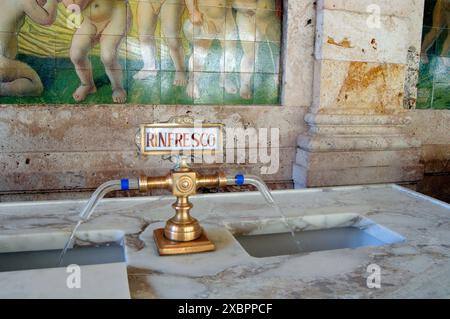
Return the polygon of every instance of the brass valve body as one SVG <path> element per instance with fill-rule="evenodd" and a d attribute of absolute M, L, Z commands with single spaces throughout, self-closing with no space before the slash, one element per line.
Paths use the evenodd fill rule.
<path fill-rule="evenodd" d="M 175 216 L 168 220 L 164 230 L 155 230 L 154 235 L 160 255 L 175 254 L 180 254 L 209 251 L 215 249 L 214 244 L 208 240 L 201 227 L 198 221 L 189 214 L 193 206 L 188 197 L 195 195 L 198 189 L 202 187 L 211 188 L 227 186 L 227 179 L 224 174 L 206 175 L 201 175 L 194 171 L 188 167 L 182 167 L 171 171 L 167 176 L 151 177 L 141 176 L 139 180 L 139 187 L 141 192 L 147 192 L 153 189 L 165 189 L 170 191 L 178 199 L 172 206 L 175 210 Z"/>

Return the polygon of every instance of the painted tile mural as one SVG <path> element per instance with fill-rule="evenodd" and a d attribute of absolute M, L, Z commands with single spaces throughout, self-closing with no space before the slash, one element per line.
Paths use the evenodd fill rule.
<path fill-rule="evenodd" d="M 103 103 L 158 104 L 280 104 L 280 67 L 282 8 L 282 0 L 1 0 L 0 9 L 4 14 L 0 21 L 0 104 L 99 104 Z"/>
<path fill-rule="evenodd" d="M 424 22 L 419 80 L 418 89 L 418 93 L 417 108 L 424 109 L 450 109 L 450 35 L 449 31 L 450 27 L 450 0 L 425 0 L 425 7 Z"/>

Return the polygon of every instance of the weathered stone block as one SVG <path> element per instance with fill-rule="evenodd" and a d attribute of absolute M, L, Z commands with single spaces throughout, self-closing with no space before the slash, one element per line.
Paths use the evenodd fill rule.
<path fill-rule="evenodd" d="M 355 1 L 343 0 L 318 0 L 318 10 L 328 9 L 329 10 L 334 10 L 347 11 L 361 13 L 368 13 L 368 8 L 370 9 L 372 5 L 377 5 L 381 10 L 381 15 L 389 15 L 399 17 L 403 17 L 408 18 L 411 14 L 412 9 L 416 8 L 419 2 L 424 0 L 398 0 L 394 1 L 390 0 L 359 0 Z"/>
<path fill-rule="evenodd" d="M 296 157 L 296 163 L 301 166 L 310 170 L 318 170 L 341 169 L 348 168 L 369 167 L 396 166 L 400 165 L 405 166 L 415 166 L 420 160 L 421 151 L 418 147 L 417 149 L 395 150 L 369 151 L 371 152 L 362 151 L 344 152 L 334 152 L 331 154 L 327 152 L 321 153 L 313 153 L 298 149 Z M 331 155 L 333 158 L 332 162 L 329 160 Z"/>
<path fill-rule="evenodd" d="M 349 62 L 326 60 L 316 61 L 315 68 L 314 99 L 312 111 L 331 114 L 391 114 L 403 109 L 403 102 L 405 74 L 406 66 L 399 64 L 386 64 L 359 62 Z"/>
<path fill-rule="evenodd" d="M 413 182 L 422 179 L 423 175 L 423 165 L 406 166 L 361 167 L 339 169 L 319 170 L 308 170 L 299 165 L 294 165 L 293 175 L 295 184 L 297 188 L 308 187 L 314 187 L 333 186 L 366 184 L 389 183 L 396 183 L 400 181 L 405 182 Z"/>
<path fill-rule="evenodd" d="M 312 99 L 313 67 L 314 55 L 314 46 L 316 14 L 315 0 L 297 1 L 290 0 L 285 2 L 288 6 L 286 10 L 284 40 L 283 46 L 284 54 L 284 65 L 282 95 L 283 105 L 290 106 L 310 106 Z"/>
<path fill-rule="evenodd" d="M 360 13 L 356 12 L 332 10 L 325 9 L 318 11 L 317 20 L 316 42 L 315 53 L 316 59 L 323 60 L 329 60 L 352 61 L 382 63 L 406 64 L 407 52 L 408 48 L 409 20 L 404 18 L 386 15 L 381 15 L 379 25 L 372 25 L 370 21 L 371 15 L 367 13 Z"/>

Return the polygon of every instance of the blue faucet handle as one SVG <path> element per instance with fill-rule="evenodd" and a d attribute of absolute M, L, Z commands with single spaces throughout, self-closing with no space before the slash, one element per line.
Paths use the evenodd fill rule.
<path fill-rule="evenodd" d="M 245 183 L 245 179 L 244 175 L 238 174 L 240 175 L 236 175 L 235 177 L 236 185 L 239 186 L 243 186 Z"/>
<path fill-rule="evenodd" d="M 122 179 L 121 182 L 121 189 L 122 191 L 126 191 L 130 189 L 129 180 L 130 179 Z"/>

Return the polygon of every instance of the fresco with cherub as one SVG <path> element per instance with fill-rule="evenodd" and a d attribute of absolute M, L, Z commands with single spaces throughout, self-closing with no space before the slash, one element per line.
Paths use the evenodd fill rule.
<path fill-rule="evenodd" d="M 282 23 L 282 0 L 1 0 L 0 9 L 3 14 L 0 20 L 0 104 L 183 104 L 241 105 L 280 104 L 280 62 Z"/>

